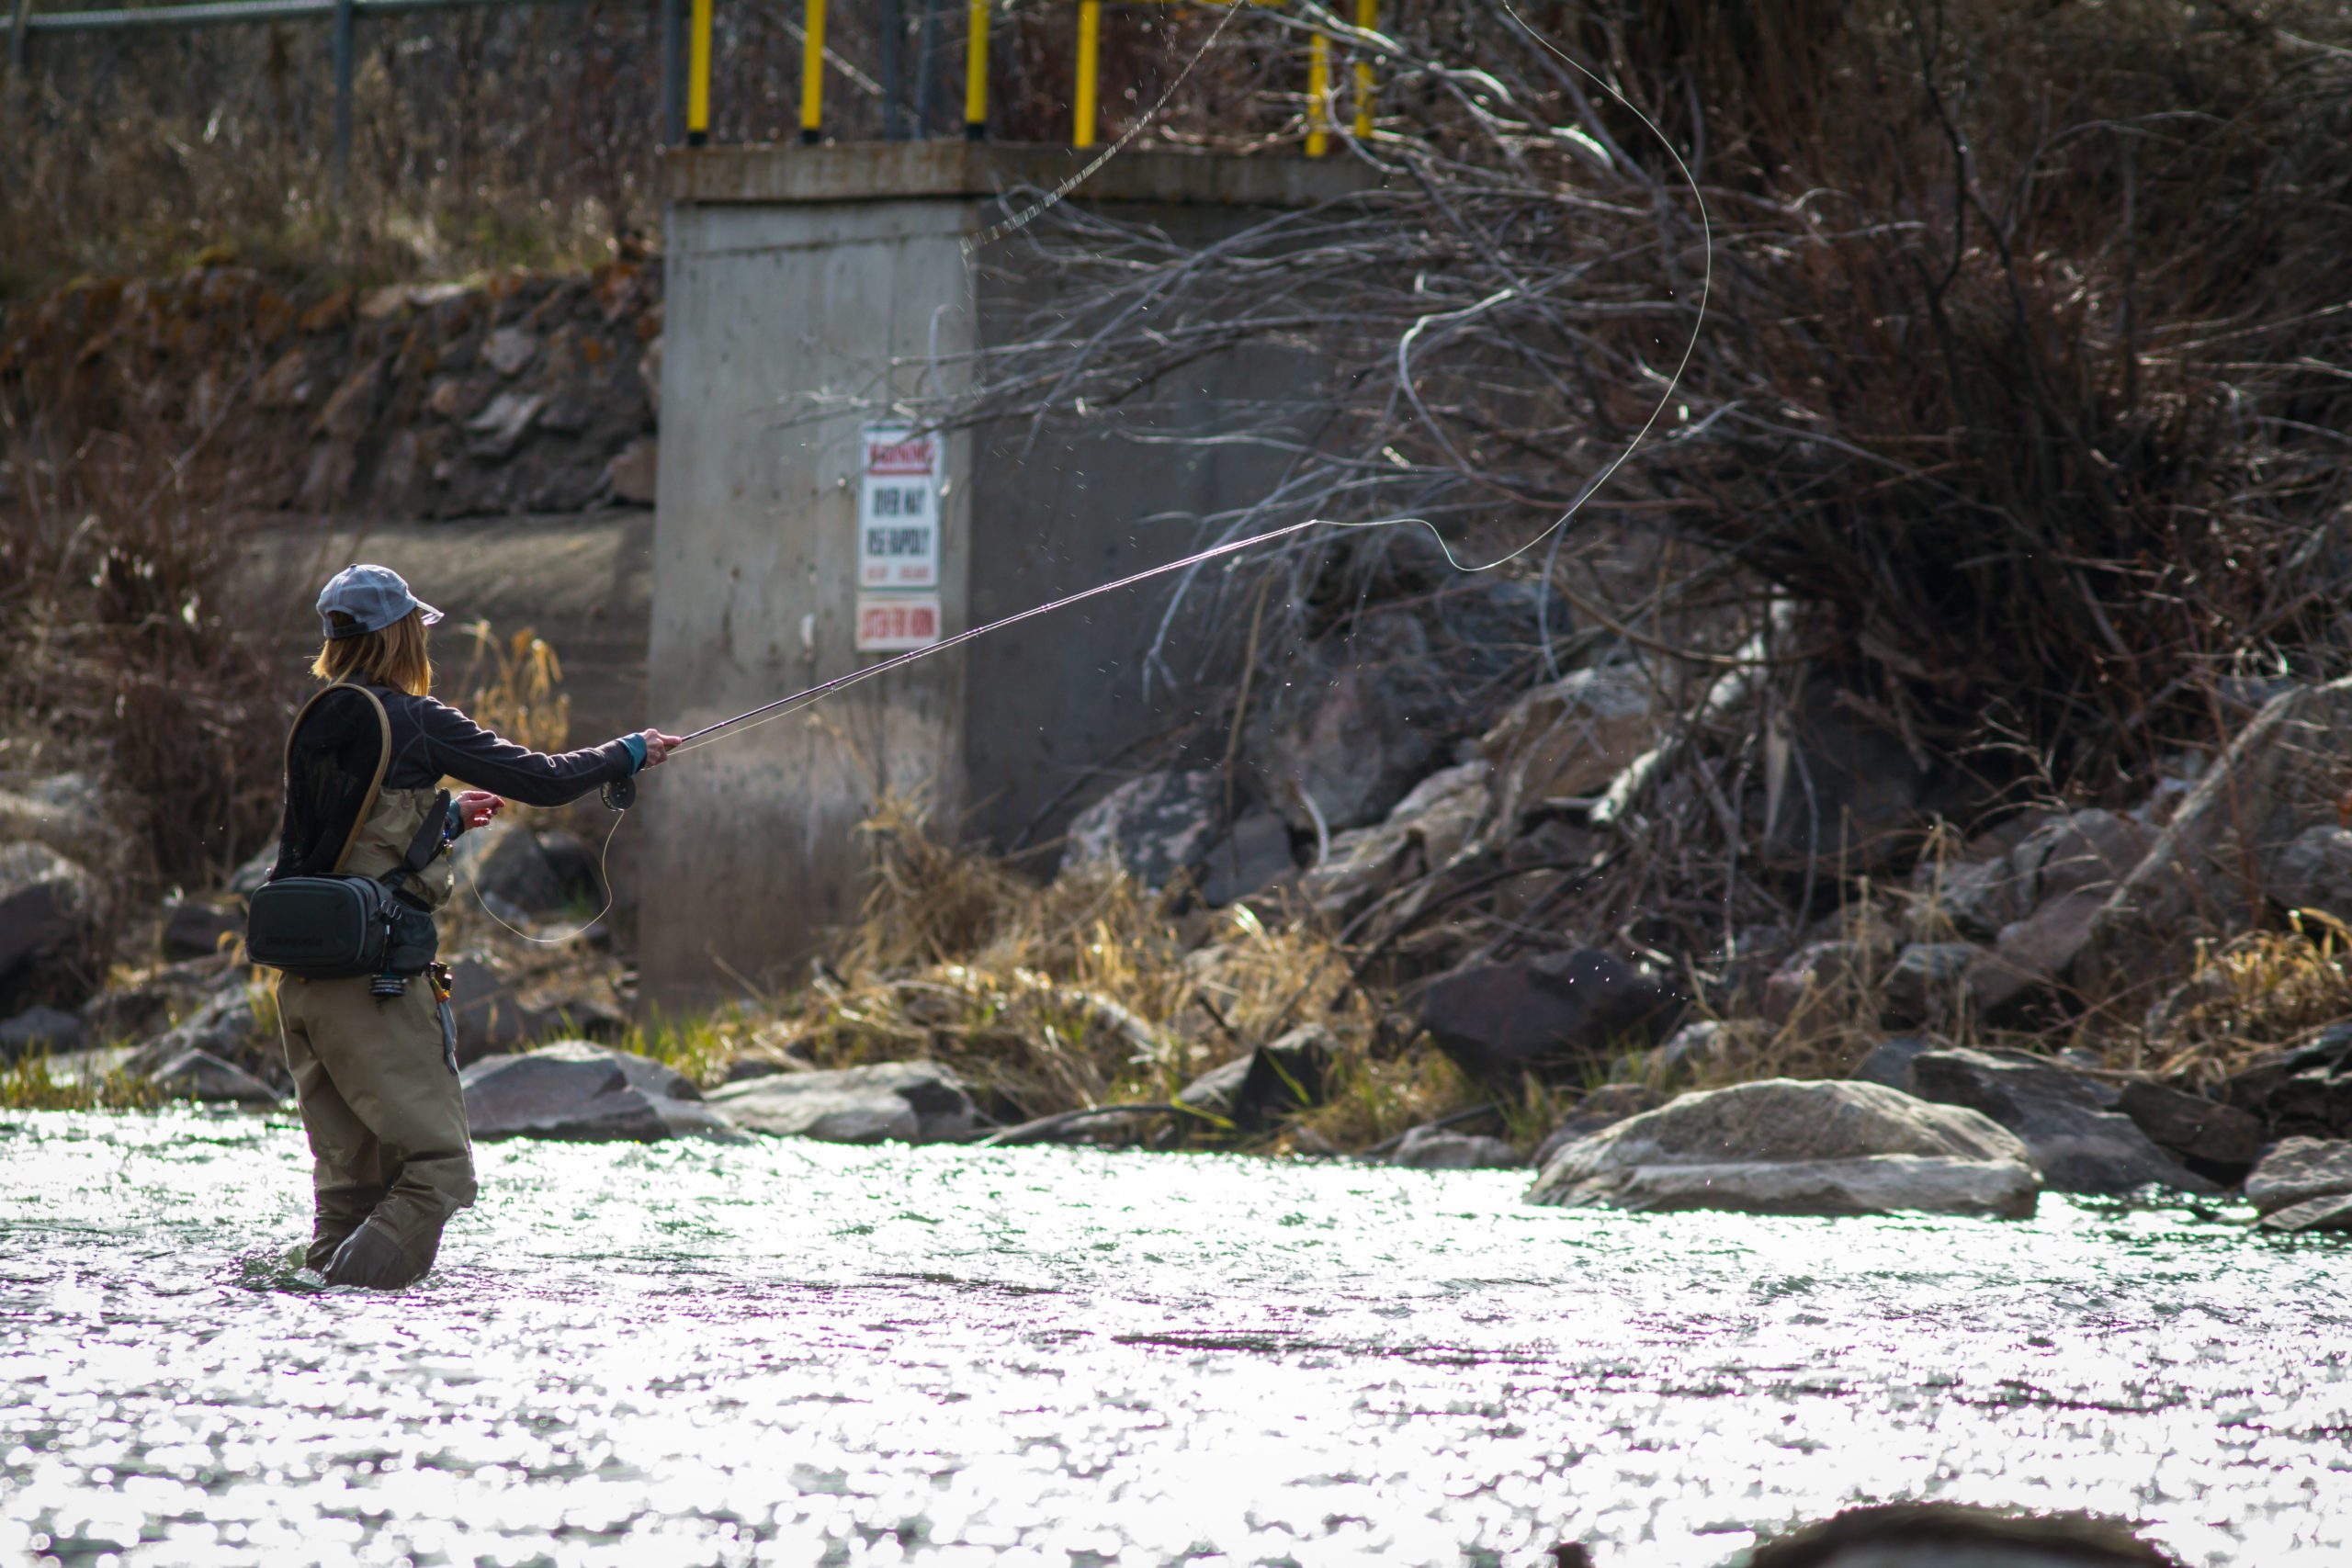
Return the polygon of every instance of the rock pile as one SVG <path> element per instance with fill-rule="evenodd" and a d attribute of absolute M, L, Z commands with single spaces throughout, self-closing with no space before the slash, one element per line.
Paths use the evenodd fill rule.
<path fill-rule="evenodd" d="M 659 268 L 616 262 L 584 276 L 511 272 L 480 286 L 392 287 L 297 299 L 246 267 L 204 266 L 168 279 L 82 281 L 10 313 L 0 334 L 0 400 L 32 413 L 86 409 L 103 428 L 141 429 L 176 450 L 202 437 L 232 465 L 228 489 L 248 505 L 324 513 L 362 500 L 377 513 L 422 518 L 577 510 L 601 502 L 651 502 L 662 318 Z"/>

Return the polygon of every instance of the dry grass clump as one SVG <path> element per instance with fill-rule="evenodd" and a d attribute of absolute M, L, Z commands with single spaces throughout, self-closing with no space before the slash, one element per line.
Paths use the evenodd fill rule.
<path fill-rule="evenodd" d="M 119 1071 L 95 1076 L 60 1077 L 53 1075 L 46 1054 L 37 1052 L 0 1069 L 0 1110 L 24 1111 L 147 1110 L 162 1104 L 165 1096 L 151 1080 Z"/>
<path fill-rule="evenodd" d="M 1328 1111 L 1329 1132 L 1350 1140 L 1442 1093 L 1412 1087 L 1428 1067 L 1373 1063 L 1365 1048 L 1376 1032 L 1373 1005 L 1352 986 L 1340 951 L 1302 925 L 1269 923 L 1246 907 L 1182 914 L 1177 897 L 1151 893 L 1117 870 L 1069 874 L 1041 886 L 982 852 L 940 841 L 918 802 L 887 796 L 863 828 L 873 853 L 874 885 L 835 964 L 775 1006 L 771 1021 L 743 1029 L 739 1050 L 830 1067 L 922 1057 L 955 1067 L 1007 1120 L 1125 1102 L 1165 1101 L 1197 1074 L 1303 1025 L 1322 1024 L 1342 1045 L 1336 1092 L 1360 1109 Z"/>
<path fill-rule="evenodd" d="M 556 753 L 566 748 L 571 729 L 571 698 L 561 688 L 563 674 L 558 652 L 530 626 L 522 628 L 501 641 L 487 620 L 478 620 L 458 633 L 471 645 L 470 660 L 459 688 L 470 693 L 465 710 L 481 725 L 534 750 Z"/>
<path fill-rule="evenodd" d="M 2210 1085 L 2247 1066 L 2256 1058 L 2315 1030 L 2352 1017 L 2352 927 L 2322 910 L 2300 909 L 2290 913 L 2288 929 L 2248 931 L 2221 942 L 2200 937 L 2189 977 L 2151 1011 L 2143 1032 L 2122 1043 L 2128 1066 Z"/>
<path fill-rule="evenodd" d="M 1671 1083 L 1661 1081 L 1657 1087 L 1676 1090 L 1717 1089 L 1766 1078 L 1841 1079 L 1883 1033 L 1869 1032 L 1848 1016 L 1816 1021 L 1799 1018 L 1779 1025 L 1758 1019 L 1719 1020 L 1713 1046 L 1681 1066 Z"/>
<path fill-rule="evenodd" d="M 1303 1152 L 1362 1151 L 1407 1131 L 1489 1101 L 1488 1092 L 1441 1053 L 1422 1046 L 1387 1053 L 1363 1052 L 1342 1056 L 1325 1103 L 1298 1116 L 1289 1137 L 1290 1146 Z M 1516 1104 L 1497 1107 L 1508 1141 L 1528 1147 L 1548 1134 L 1559 1117 L 1538 1114 L 1521 1119 Z M 1553 1100 L 1532 1077 L 1525 1085 L 1530 1097 L 1551 1106 Z"/>

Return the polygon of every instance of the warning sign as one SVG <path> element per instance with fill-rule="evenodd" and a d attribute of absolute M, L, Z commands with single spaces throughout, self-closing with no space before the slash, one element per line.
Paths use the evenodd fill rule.
<path fill-rule="evenodd" d="M 860 594 L 857 604 L 856 650 L 863 652 L 906 651 L 927 647 L 941 639 L 941 601 L 936 593 L 895 593 L 891 594 Z"/>
<path fill-rule="evenodd" d="M 862 432 L 863 452 L 859 513 L 858 586 L 863 590 L 932 589 L 939 584 L 939 520 L 937 512 L 941 439 L 935 432 L 918 435 L 903 426 L 868 426 Z"/>

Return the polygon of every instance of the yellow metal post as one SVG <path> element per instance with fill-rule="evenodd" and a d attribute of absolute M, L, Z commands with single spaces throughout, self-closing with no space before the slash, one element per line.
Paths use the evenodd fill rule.
<path fill-rule="evenodd" d="M 969 0 L 967 58 L 965 126 L 967 139 L 978 141 L 985 138 L 988 103 L 988 50 L 989 17 L 989 0 Z"/>
<path fill-rule="evenodd" d="M 713 0 L 691 0 L 686 130 L 688 145 L 703 145 L 707 140 L 709 118 Z"/>
<path fill-rule="evenodd" d="M 1360 141 L 1373 136 L 1374 123 L 1374 69 L 1366 53 L 1360 49 L 1353 69 L 1355 94 L 1353 133 Z M 1377 0 L 1356 0 L 1355 21 L 1359 29 L 1369 33 L 1376 30 L 1378 7 Z"/>
<path fill-rule="evenodd" d="M 804 0 L 804 43 L 800 111 L 800 141 L 813 144 L 821 140 L 826 0 Z"/>
<path fill-rule="evenodd" d="M 1308 83 L 1306 156 L 1322 158 L 1329 151 L 1329 39 L 1318 30 L 1311 36 Z"/>
<path fill-rule="evenodd" d="M 1074 146 L 1081 149 L 1092 146 L 1097 139 L 1097 107 L 1099 68 L 1101 0 L 1080 0 L 1078 10 L 1078 36 L 1074 93 Z"/>

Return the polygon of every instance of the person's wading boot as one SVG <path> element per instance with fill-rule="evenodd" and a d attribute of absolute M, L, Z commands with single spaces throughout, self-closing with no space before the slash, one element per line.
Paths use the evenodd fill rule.
<path fill-rule="evenodd" d="M 323 1281 L 330 1286 L 350 1285 L 377 1290 L 398 1290 L 416 1281 L 428 1270 L 432 1260 L 429 1256 L 421 1265 L 411 1259 L 389 1232 L 371 1222 L 360 1224 L 339 1247 L 322 1272 Z"/>

